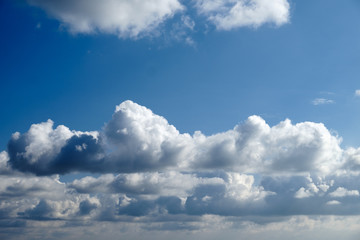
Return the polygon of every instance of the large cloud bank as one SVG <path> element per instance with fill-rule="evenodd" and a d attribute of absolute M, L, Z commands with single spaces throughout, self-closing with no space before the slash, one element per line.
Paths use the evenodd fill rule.
<path fill-rule="evenodd" d="M 194 15 L 193 18 L 205 17 L 209 22 L 215 25 L 217 29 L 228 30 L 240 27 L 257 27 L 269 23 L 279 26 L 289 22 L 289 12 L 290 6 L 287 0 L 198 0 L 190 1 L 168 0 L 150 0 L 144 1 L 134 0 L 130 1 L 124 0 L 105 0 L 101 1 L 91 0 L 79 0 L 75 1 L 67 0 L 62 1 L 52 0 L 27 0 L 29 4 L 39 7 L 45 10 L 48 15 L 58 20 L 72 33 L 94 33 L 99 32 L 113 34 L 123 38 L 137 38 L 149 34 L 157 29 L 161 25 L 172 19 L 177 15 L 181 15 L 182 19 L 189 19 L 189 15 Z M 188 21 L 182 21 L 185 26 Z"/>
<path fill-rule="evenodd" d="M 117 106 L 111 120 L 104 126 L 103 131 L 83 132 L 72 130 L 62 125 L 55 127 L 52 121 L 32 125 L 27 133 L 14 133 L 8 144 L 9 164 L 15 169 L 40 175 L 61 174 L 79 171 L 98 173 L 118 173 L 173 170 L 182 171 L 200 171 L 216 169 L 265 174 L 282 173 L 304 173 L 325 174 L 332 173 L 351 164 L 356 165 L 357 150 L 351 149 L 344 151 L 339 145 L 341 140 L 337 136 L 333 136 L 323 124 L 307 122 L 292 124 L 290 120 L 286 120 L 271 128 L 261 117 L 251 116 L 244 122 L 225 132 L 207 136 L 198 131 L 191 135 L 186 133 L 182 134 L 164 118 L 155 114 L 151 110 L 130 101 L 126 101 Z"/>
<path fill-rule="evenodd" d="M 145 231 L 154 229 L 167 231 L 180 229 L 195 231 L 208 227 L 212 224 L 219 226 L 234 226 L 240 222 L 251 222 L 262 225 L 275 224 L 299 216 L 360 215 L 360 187 L 357 183 L 360 179 L 360 149 L 353 148 L 343 149 L 340 145 L 341 139 L 333 134 L 321 123 L 305 122 L 294 124 L 289 120 L 285 120 L 274 126 L 269 126 L 261 117 L 253 116 L 228 131 L 208 136 L 197 131 L 193 134 L 181 133 L 163 117 L 155 114 L 149 109 L 130 101 L 125 101 L 118 106 L 109 122 L 99 131 L 80 132 L 61 125 L 55 126 L 51 120 L 32 125 L 26 133 L 14 133 L 9 141 L 7 150 L 0 153 L 0 236 L 16 236 L 16 228 L 27 229 L 40 223 L 59 226 L 83 227 L 98 222 L 117 222 L 137 224 Z M 71 174 L 75 176 L 72 180 L 61 181 L 62 174 Z"/>

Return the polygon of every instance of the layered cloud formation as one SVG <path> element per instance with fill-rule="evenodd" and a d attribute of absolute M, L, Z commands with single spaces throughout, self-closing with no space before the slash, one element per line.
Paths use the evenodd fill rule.
<path fill-rule="evenodd" d="M 118 35 L 123 38 L 137 38 L 154 32 L 161 25 L 165 23 L 176 15 L 182 15 L 181 19 L 189 19 L 188 15 L 195 11 L 196 13 L 192 18 L 204 17 L 217 28 L 223 30 L 229 30 L 240 27 L 257 27 L 269 23 L 279 26 L 289 22 L 289 12 L 290 6 L 287 0 L 196 0 L 190 1 L 168 0 L 129 1 L 123 0 L 106 0 L 100 1 L 90 0 L 66 1 L 46 0 L 28 0 L 29 4 L 39 7 L 45 10 L 48 15 L 58 20 L 72 33 L 94 33 L 98 32 Z M 183 20 L 182 24 L 187 24 Z"/>
<path fill-rule="evenodd" d="M 124 222 L 138 224 L 146 229 L 169 230 L 183 229 L 194 230 L 203 228 L 203 223 L 214 221 L 208 217 L 225 218 L 223 224 L 242 222 L 253 222 L 257 224 L 280 222 L 297 215 L 360 215 L 359 186 L 360 150 L 355 148 L 342 149 L 340 145 L 341 139 L 332 133 L 321 123 L 305 122 L 293 124 L 289 119 L 271 127 L 260 116 L 252 116 L 230 130 L 209 136 L 197 131 L 193 134 L 181 133 L 163 117 L 155 114 L 150 110 L 131 101 L 125 101 L 118 106 L 109 122 L 104 125 L 101 131 L 80 132 L 61 125 L 54 127 L 52 120 L 32 125 L 26 133 L 14 133 L 9 141 L 7 150 L 0 153 L 0 226 L 9 231 L 15 227 L 23 228 L 28 224 L 39 222 L 74 226 L 99 222 Z M 60 181 L 63 174 L 71 174 L 74 180 Z"/>

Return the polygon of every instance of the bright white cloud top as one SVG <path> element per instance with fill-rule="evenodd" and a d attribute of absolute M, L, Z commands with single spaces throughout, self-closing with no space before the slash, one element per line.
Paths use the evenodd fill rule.
<path fill-rule="evenodd" d="M 131 101 L 126 101 L 116 107 L 115 112 L 111 119 L 100 132 L 81 132 L 69 129 L 62 124 L 54 129 L 52 121 L 32 125 L 27 133 L 21 134 L 16 132 L 8 143 L 9 162 L 14 168 L 24 172 L 30 172 L 38 175 L 61 174 L 79 171 L 102 173 L 114 173 L 177 170 L 183 171 L 220 169 L 263 174 L 282 172 L 293 173 L 308 173 L 325 174 L 332 173 L 344 165 L 343 151 L 339 145 L 342 139 L 332 135 L 323 124 L 308 122 L 300 123 L 293 125 L 290 120 L 286 120 L 271 128 L 260 116 L 251 116 L 244 122 L 225 132 L 207 136 L 198 131 L 191 135 L 186 133 L 182 134 L 164 118 L 155 114 L 150 110 Z"/>
<path fill-rule="evenodd" d="M 83 0 L 78 1 L 28 0 L 29 4 L 40 7 L 46 11 L 48 15 L 58 20 L 72 33 L 81 33 L 92 34 L 97 32 L 114 34 L 122 38 L 136 38 L 153 33 L 160 26 L 177 14 L 182 15 L 181 19 L 188 18 L 187 14 L 193 9 L 196 9 L 197 15 L 204 16 L 219 29 L 224 30 L 229 30 L 240 27 L 258 27 L 267 23 L 274 24 L 279 27 L 289 21 L 289 12 L 290 6 L 287 0 L 222 0 L 218 1 L 210 0 L 197 0 L 185 2 L 174 0 L 159 0 L 141 1 L 111 0 L 99 1 L 93 0 L 89 1 Z M 173 27 L 175 31 L 179 27 Z M 194 16 L 195 19 L 200 16 Z M 182 24 L 187 24 L 182 21 Z"/>
<path fill-rule="evenodd" d="M 359 148 L 341 149 L 341 139 L 333 134 L 321 123 L 305 122 L 293 124 L 289 119 L 271 127 L 261 117 L 251 116 L 244 122 L 225 132 L 207 136 L 198 131 L 193 134 L 181 133 L 163 117 L 155 114 L 149 109 L 130 101 L 125 101 L 118 106 L 110 121 L 99 131 L 83 132 L 72 130 L 62 125 L 55 127 L 51 120 L 38 124 L 33 124 L 25 134 L 15 133 L 10 139 L 7 150 L 0 153 L 0 169 L 1 223 L 26 225 L 37 224 L 44 221 L 46 226 L 69 226 L 83 228 L 83 224 L 91 224 L 97 222 L 123 222 L 147 229 L 166 231 L 180 229 L 192 231 L 208 228 L 214 224 L 228 229 L 228 224 L 255 222 L 253 223 L 289 224 L 288 218 L 300 215 L 360 215 L 359 186 L 353 183 L 359 182 Z M 88 174 L 68 182 L 60 182 L 59 175 L 80 172 Z M 311 220 L 303 219 L 306 224 Z"/>

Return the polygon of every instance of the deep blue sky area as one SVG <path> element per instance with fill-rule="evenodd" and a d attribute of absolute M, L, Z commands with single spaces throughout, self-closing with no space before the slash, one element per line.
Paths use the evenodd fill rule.
<path fill-rule="evenodd" d="M 74 130 L 99 130 L 111 117 L 116 105 L 128 99 L 152 109 L 155 113 L 163 116 L 180 131 L 193 133 L 196 129 L 208 134 L 229 130 L 252 114 L 261 115 L 271 126 L 289 117 L 294 123 L 305 121 L 321 122 L 344 138 L 344 145 L 359 146 L 359 111 L 360 98 L 355 97 L 355 90 L 359 88 L 360 64 L 360 3 L 354 0 L 344 1 L 293 1 L 291 3 L 290 22 L 278 28 L 269 24 L 256 28 L 250 27 L 227 31 L 212 29 L 208 31 L 202 26 L 196 26 L 192 35 L 195 45 L 190 46 L 181 41 L 167 40 L 164 33 L 161 37 L 146 37 L 138 39 L 123 39 L 111 34 L 71 34 L 39 8 L 29 6 L 21 1 L 3 1 L 0 5 L 0 107 L 1 111 L 0 128 L 0 147 L 4 149 L 12 133 L 17 131 L 24 132 L 33 124 L 52 119 L 56 125 L 63 124 Z M 313 105 L 312 101 L 317 98 L 332 99 L 333 104 Z"/>

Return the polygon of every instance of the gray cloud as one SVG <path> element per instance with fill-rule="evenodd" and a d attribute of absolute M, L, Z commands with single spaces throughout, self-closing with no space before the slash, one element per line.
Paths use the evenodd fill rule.
<path fill-rule="evenodd" d="M 97 132 L 84 133 L 71 131 L 66 127 L 61 125 L 54 129 L 52 120 L 46 122 L 32 125 L 28 132 L 22 135 L 15 133 L 12 137 L 8 144 L 9 164 L 15 169 L 25 172 L 32 172 L 38 175 L 50 175 L 56 173 L 64 173 L 77 170 L 84 171 L 94 171 L 100 167 L 102 163 L 102 148 L 98 145 Z"/>
<path fill-rule="evenodd" d="M 225 216 L 288 216 L 302 214 L 308 214 L 313 215 L 317 214 L 326 215 L 331 214 L 350 215 L 360 213 L 351 209 L 359 205 L 358 187 L 351 186 L 350 181 L 338 176 L 330 176 L 326 178 L 305 176 L 263 176 L 259 186 L 255 185 L 253 176 L 234 173 L 225 173 L 228 177 L 220 178 L 215 176 L 203 178 L 191 174 L 171 175 L 181 179 L 191 179 L 188 184 L 182 184 L 170 176 L 160 176 L 154 173 L 151 178 L 164 178 L 151 184 L 158 186 L 156 190 L 149 184 L 141 184 L 142 179 L 149 179 L 149 174 L 123 174 L 119 176 L 107 176 L 104 182 L 104 177 L 92 178 L 90 182 L 88 177 L 77 180 L 67 186 L 76 190 L 81 184 L 81 192 L 94 186 L 94 182 L 98 181 L 102 183 L 101 188 L 107 193 L 117 178 L 140 179 L 135 185 L 142 191 L 130 191 L 125 187 L 129 182 L 124 181 L 116 193 L 126 194 L 120 201 L 120 214 L 135 216 L 143 216 L 149 214 L 161 213 L 199 215 L 210 214 Z M 338 206 L 329 206 L 329 203 L 342 198 Z M 167 187 L 172 185 L 177 191 Z M 351 191 L 339 186 L 347 186 Z"/>
<path fill-rule="evenodd" d="M 14 172 L 10 165 L 8 161 L 9 161 L 9 156 L 7 152 L 6 151 L 2 151 L 1 153 L 0 151 L 0 175 L 10 175 L 14 173 Z"/>
<path fill-rule="evenodd" d="M 54 210 L 52 206 L 46 201 L 45 200 L 41 200 L 35 207 L 31 209 L 27 209 L 24 213 L 20 213 L 18 214 L 23 216 L 23 217 L 32 219 L 37 220 L 50 220 L 50 219 L 54 220 L 57 218 L 54 218 Z"/>
<path fill-rule="evenodd" d="M 85 200 L 81 202 L 80 201 L 79 208 L 79 214 L 83 216 L 84 215 L 89 215 L 91 212 L 92 211 L 96 209 L 97 207 L 98 209 L 98 204 L 93 202 L 91 202 L 87 199 Z"/>

